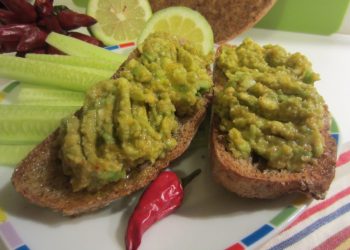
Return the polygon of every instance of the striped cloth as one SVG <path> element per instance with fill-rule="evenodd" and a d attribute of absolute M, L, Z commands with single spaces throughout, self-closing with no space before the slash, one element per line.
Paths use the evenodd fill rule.
<path fill-rule="evenodd" d="M 335 249 L 339 250 L 346 249 L 350 249 L 350 179 L 348 175 L 341 175 L 349 171 L 345 168 L 350 168 L 350 143 L 344 145 L 342 153 L 337 162 L 337 177 L 332 184 L 325 200 L 319 201 L 313 201 L 307 209 L 286 228 L 279 234 L 262 246 L 261 249 L 277 250 L 282 249 L 307 249 L 322 250 Z"/>

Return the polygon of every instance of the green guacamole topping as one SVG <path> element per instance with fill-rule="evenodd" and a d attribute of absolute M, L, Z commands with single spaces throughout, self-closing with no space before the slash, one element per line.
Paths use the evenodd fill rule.
<path fill-rule="evenodd" d="M 251 156 L 257 155 L 265 159 L 267 168 L 280 169 L 285 169 L 296 172 L 301 170 L 304 166 L 323 154 L 324 140 L 320 131 L 324 125 L 324 101 L 313 86 L 315 81 L 319 79 L 318 74 L 314 73 L 311 64 L 306 57 L 299 53 L 289 54 L 282 47 L 275 45 L 267 45 L 262 47 L 250 39 L 245 39 L 239 47 L 223 46 L 221 54 L 218 59 L 217 66 L 226 75 L 227 81 L 223 89 L 217 90 L 214 105 L 214 112 L 218 115 L 220 124 L 219 128 L 226 136 L 226 148 L 234 157 L 247 159 Z"/>
<path fill-rule="evenodd" d="M 191 115 L 204 101 L 202 94 L 212 88 L 212 79 L 206 70 L 212 62 L 212 55 L 203 56 L 200 50 L 187 43 L 182 45 L 175 37 L 162 33 L 157 33 L 150 36 L 140 47 L 140 56 L 128 61 L 119 73 L 118 78 L 101 82 L 92 87 L 88 92 L 81 112 L 65 120 L 60 129 L 60 140 L 61 144 L 60 157 L 63 163 L 64 174 L 71 176 L 71 183 L 74 191 L 85 189 L 96 190 L 108 183 L 117 181 L 121 178 L 125 178 L 131 170 L 144 163 L 153 163 L 159 158 L 164 157 L 166 153 L 177 145 L 176 134 L 179 127 L 179 118 Z"/>

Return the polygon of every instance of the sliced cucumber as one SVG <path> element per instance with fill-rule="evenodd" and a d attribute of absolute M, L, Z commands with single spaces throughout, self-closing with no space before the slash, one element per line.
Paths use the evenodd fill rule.
<path fill-rule="evenodd" d="M 84 93 L 75 91 L 62 90 L 58 89 L 37 87 L 36 85 L 21 84 L 18 93 L 17 97 L 15 100 L 16 104 L 26 105 L 49 106 L 82 106 L 84 99 Z"/>
<path fill-rule="evenodd" d="M 0 145 L 0 165 L 13 166 L 17 165 L 36 145 L 37 144 L 29 144 L 27 145 Z"/>
<path fill-rule="evenodd" d="M 32 144 L 40 142 L 59 126 L 62 119 L 76 111 L 79 107 L 38 107 L 14 105 L 0 105 L 0 144 Z"/>
<path fill-rule="evenodd" d="M 24 82 L 46 86 L 62 88 L 79 91 L 85 91 L 94 84 L 102 80 L 108 79 L 113 75 L 114 71 L 108 71 L 79 67 L 74 67 L 47 62 L 45 62 L 4 55 L 0 55 L 0 77 L 11 79 L 13 79 Z"/>
<path fill-rule="evenodd" d="M 81 107 L 70 106 L 66 107 L 56 106 L 39 106 L 35 107 L 22 105 L 0 105 L 0 118 L 1 116 L 0 122 L 7 120 L 18 120 L 30 118 L 33 119 L 50 119 L 57 118 L 59 119 L 78 110 Z"/>
<path fill-rule="evenodd" d="M 110 63 L 110 61 L 102 59 L 93 58 L 63 55 L 56 55 L 38 54 L 34 54 L 28 53 L 25 57 L 34 60 L 49 62 L 61 64 L 74 66 L 91 68 L 103 70 L 109 70 L 113 71 L 117 70 L 122 62 L 115 64 Z"/>
<path fill-rule="evenodd" d="M 117 65 L 125 61 L 127 57 L 125 55 L 121 55 L 96 46 L 80 40 L 78 39 L 63 35 L 53 32 L 52 32 L 46 37 L 46 42 L 57 49 L 69 55 L 74 56 L 86 57 L 97 58 L 103 60 L 107 60 L 116 65 Z"/>
<path fill-rule="evenodd" d="M 26 118 L 28 119 L 12 120 L 0 120 L 0 144 L 31 144 L 38 143 L 44 139 L 59 126 L 61 119 L 57 118 L 45 119 L 32 119 Z"/>

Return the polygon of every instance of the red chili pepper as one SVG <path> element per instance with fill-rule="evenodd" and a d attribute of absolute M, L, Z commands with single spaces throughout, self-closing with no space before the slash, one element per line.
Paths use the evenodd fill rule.
<path fill-rule="evenodd" d="M 52 54 L 62 55 L 66 54 L 57 49 L 49 45 L 46 52 L 48 53 L 46 54 Z"/>
<path fill-rule="evenodd" d="M 17 47 L 18 42 L 3 42 L 1 43 L 0 44 L 0 53 L 6 53 L 15 52 Z"/>
<path fill-rule="evenodd" d="M 56 16 L 50 15 L 52 16 L 47 16 L 42 18 L 38 23 L 38 27 L 39 26 L 43 28 L 48 32 L 49 32 L 53 31 L 58 33 L 65 34 L 65 32 L 60 25 Z"/>
<path fill-rule="evenodd" d="M 34 7 L 30 3 L 25 0 L 0 0 L 5 6 L 7 9 L 13 11 L 20 20 L 24 23 L 31 23 L 36 21 L 37 15 Z"/>
<path fill-rule="evenodd" d="M 152 182 L 142 195 L 129 220 L 128 226 L 125 239 L 126 247 L 127 250 L 136 250 L 139 246 L 141 242 L 142 234 L 153 224 L 171 213 L 176 209 L 181 206 L 184 195 L 183 188 L 195 177 L 202 171 L 198 169 L 181 181 L 175 173 L 170 171 L 164 171 Z"/>
<path fill-rule="evenodd" d="M 27 30 L 31 29 L 31 27 L 35 27 L 33 25 L 25 24 L 9 24 L 1 26 L 0 27 L 0 42 L 13 42 L 17 41 L 18 42 Z"/>
<path fill-rule="evenodd" d="M 47 48 L 44 47 L 40 48 L 28 51 L 29 52 L 18 52 L 16 53 L 16 57 L 26 57 L 24 56 L 28 53 L 43 54 L 46 54 L 47 52 L 46 53 L 46 49 Z"/>
<path fill-rule="evenodd" d="M 24 33 L 17 47 L 17 51 L 20 52 L 26 52 L 39 48 L 43 47 L 45 45 L 45 41 L 47 36 L 47 33 L 43 31 L 39 28 L 35 26 L 32 26 L 32 28 Z"/>
<path fill-rule="evenodd" d="M 10 11 L 4 9 L 0 9 L 0 23 L 7 24 L 20 23 L 20 21 L 16 15 L 11 11 Z"/>
<path fill-rule="evenodd" d="M 70 10 L 63 10 L 57 14 L 58 19 L 62 28 L 66 30 L 70 30 L 75 29 L 81 27 L 88 27 L 96 23 L 97 22 L 94 18 L 87 15 L 78 13 Z"/>
<path fill-rule="evenodd" d="M 95 38 L 91 36 L 86 35 L 78 32 L 69 32 L 68 35 L 70 36 L 78 39 L 89 43 L 97 46 L 102 46 L 103 44 L 102 42 Z"/>
<path fill-rule="evenodd" d="M 34 5 L 35 8 L 38 14 L 43 17 L 44 16 L 48 16 L 52 15 L 53 9 L 53 0 L 35 0 Z"/>

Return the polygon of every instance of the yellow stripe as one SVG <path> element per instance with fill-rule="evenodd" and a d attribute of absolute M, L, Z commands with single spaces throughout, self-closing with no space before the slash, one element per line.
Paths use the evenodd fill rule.
<path fill-rule="evenodd" d="M 335 250 L 346 250 L 350 249 L 350 238 L 346 240 L 339 245 Z"/>
<path fill-rule="evenodd" d="M 0 223 L 2 223 L 6 221 L 7 219 L 7 217 L 3 209 L 0 208 Z"/>

